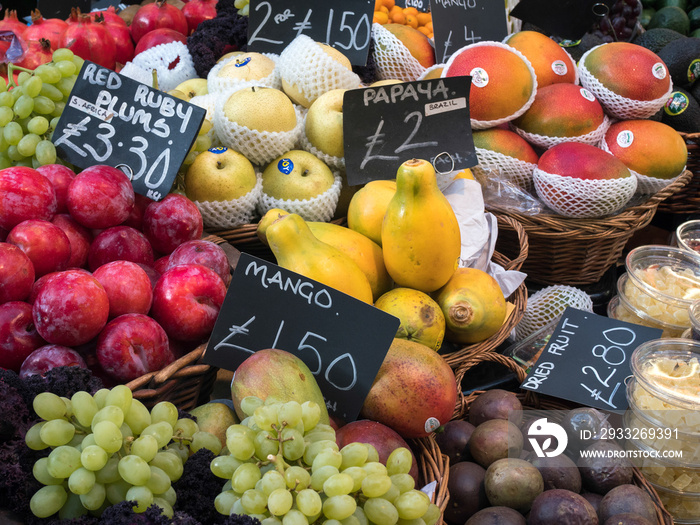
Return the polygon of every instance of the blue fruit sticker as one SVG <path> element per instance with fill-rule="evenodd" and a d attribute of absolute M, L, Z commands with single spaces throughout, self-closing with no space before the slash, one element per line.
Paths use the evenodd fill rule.
<path fill-rule="evenodd" d="M 222 147 L 214 147 L 209 149 L 208 151 L 216 154 L 220 154 L 225 152 L 229 148 L 225 147 L 221 146 Z"/>
<path fill-rule="evenodd" d="M 287 175 L 291 173 L 294 167 L 293 162 L 288 158 L 284 158 L 279 161 L 277 166 L 279 171 Z"/>
<path fill-rule="evenodd" d="M 246 57 L 245 59 L 238 61 L 240 60 L 236 60 L 235 67 L 241 67 L 245 66 L 251 61 L 251 57 Z"/>

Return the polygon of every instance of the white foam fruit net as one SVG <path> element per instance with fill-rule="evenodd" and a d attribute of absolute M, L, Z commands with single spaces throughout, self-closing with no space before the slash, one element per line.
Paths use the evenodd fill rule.
<path fill-rule="evenodd" d="M 541 289 L 528 298 L 526 307 L 522 319 L 514 328 L 515 337 L 518 342 L 553 322 L 557 321 L 567 306 L 593 313 L 593 303 L 589 295 L 584 291 L 574 287 L 563 285 L 554 285 Z"/>
<path fill-rule="evenodd" d="M 327 154 L 315 147 L 309 140 L 305 132 L 302 132 L 300 136 L 299 143 L 302 149 L 313 154 L 324 162 L 332 169 L 345 170 L 345 161 L 344 157 L 338 157 Z M 303 129 L 305 129 L 306 115 L 305 113 L 304 118 Z"/>
<path fill-rule="evenodd" d="M 336 209 L 342 186 L 342 178 L 339 172 L 334 172 L 334 182 L 332 186 L 323 193 L 310 199 L 281 199 L 275 198 L 262 192 L 257 207 L 260 216 L 264 216 L 270 209 L 279 208 L 291 213 L 297 214 L 307 221 L 327 222 L 331 220 Z"/>
<path fill-rule="evenodd" d="M 359 76 L 335 60 L 329 55 L 312 39 L 305 35 L 298 35 L 280 54 L 277 64 L 281 80 L 296 87 L 308 101 L 312 102 L 322 94 L 333 89 L 352 89 L 360 86 L 361 82 Z"/>
<path fill-rule="evenodd" d="M 215 110 L 216 95 L 212 93 L 206 93 L 208 94 L 194 96 L 190 99 L 190 103 L 191 103 L 206 110 L 205 118 L 212 121 Z"/>
<path fill-rule="evenodd" d="M 128 61 L 118 73 L 121 75 L 149 86 L 149 87 L 153 87 L 153 79 L 152 72 L 145 69 L 137 65 L 130 61 Z"/>
<path fill-rule="evenodd" d="M 207 75 L 207 88 L 210 93 L 214 93 L 228 90 L 234 88 L 241 88 L 250 85 L 258 85 L 277 89 L 281 89 L 281 81 L 279 72 L 276 65 L 280 55 L 268 53 L 261 53 L 275 62 L 275 68 L 268 76 L 250 81 L 218 76 L 220 70 L 231 61 L 235 61 L 238 57 L 234 55 L 214 65 Z"/>
<path fill-rule="evenodd" d="M 669 80 L 669 87 L 666 93 L 661 97 L 651 100 L 635 100 L 617 94 L 606 87 L 591 73 L 587 69 L 585 65 L 585 60 L 589 53 L 604 44 L 592 48 L 583 54 L 579 62 L 578 70 L 582 87 L 591 91 L 601 104 L 606 112 L 611 116 L 621 120 L 636 119 L 643 119 L 651 117 L 663 107 L 668 99 L 673 89 L 673 83 Z"/>
<path fill-rule="evenodd" d="M 377 69 L 377 75 L 378 79 L 395 79 L 403 81 L 415 81 L 425 72 L 426 68 L 422 66 L 418 60 L 412 55 L 407 47 L 394 35 L 380 24 L 374 23 L 372 27 L 372 38 L 374 42 L 374 58 Z"/>
<path fill-rule="evenodd" d="M 522 59 L 529 71 L 533 85 L 533 89 L 530 97 L 521 107 L 512 114 L 499 119 L 484 121 L 471 118 L 471 127 L 476 130 L 485 129 L 498 126 L 509 122 L 525 113 L 530 108 L 534 101 L 537 91 L 537 80 L 535 71 L 530 62 L 522 53 L 513 47 L 498 41 L 483 41 L 465 46 L 461 49 L 469 49 L 482 46 L 500 47 L 515 54 Z M 445 77 L 454 60 L 458 58 L 460 49 L 449 58 L 442 72 L 442 76 Z M 471 90 L 479 89 L 472 86 Z M 466 76 L 470 72 L 464 72 Z"/>
<path fill-rule="evenodd" d="M 479 164 L 471 168 L 475 175 L 480 174 L 485 176 L 487 171 L 497 171 L 505 178 L 522 189 L 529 192 L 533 192 L 532 174 L 537 165 L 497 152 L 477 147 L 475 148 Z"/>
<path fill-rule="evenodd" d="M 193 61 L 186 44 L 176 41 L 155 46 L 144 51 L 135 56 L 132 61 L 135 65 L 149 72 L 155 69 L 157 73 L 159 90 L 166 92 L 171 90 L 184 81 L 197 77 Z"/>
<path fill-rule="evenodd" d="M 511 123 L 511 128 L 522 137 L 531 144 L 542 148 L 547 149 L 564 142 L 578 142 L 592 145 L 597 147 L 607 131 L 611 123 L 610 118 L 605 114 L 603 120 L 599 126 L 593 130 L 582 135 L 565 137 L 550 136 L 527 132 Z"/>
<path fill-rule="evenodd" d="M 262 174 L 256 171 L 257 181 L 255 187 L 245 195 L 233 200 L 225 201 L 193 201 L 201 213 L 205 227 L 225 229 L 238 227 L 247 224 L 252 223 L 255 216 L 258 202 L 262 193 Z"/>
<path fill-rule="evenodd" d="M 637 186 L 637 180 L 634 176 L 615 179 L 582 179 L 544 172 L 539 168 L 535 168 L 533 175 L 535 189 L 540 199 L 550 208 L 563 216 L 577 218 L 595 218 L 609 215 L 623 208 L 634 194 Z"/>
<path fill-rule="evenodd" d="M 628 168 L 637 180 L 637 185 L 636 194 L 641 195 L 650 195 L 656 193 L 672 183 L 686 170 L 685 166 L 675 177 L 668 179 L 664 179 L 648 176 L 640 173 L 628 167 Z M 599 147 L 603 150 L 612 154 L 604 137 L 602 137 Z"/>
<path fill-rule="evenodd" d="M 286 152 L 294 148 L 300 136 L 303 132 L 303 114 L 295 104 L 295 109 L 297 121 L 295 128 L 289 131 L 281 132 L 271 132 L 254 130 L 230 120 L 226 117 L 223 108 L 230 95 L 239 88 L 218 93 L 216 100 L 213 123 L 217 138 L 222 145 L 240 152 L 256 165 L 264 165 Z"/>

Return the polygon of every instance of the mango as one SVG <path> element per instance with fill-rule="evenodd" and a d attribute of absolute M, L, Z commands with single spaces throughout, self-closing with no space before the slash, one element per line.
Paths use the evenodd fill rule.
<path fill-rule="evenodd" d="M 446 325 L 446 332 L 445 339 L 451 342 L 463 344 L 470 344 L 480 342 L 495 334 L 503 324 L 506 314 L 506 302 L 502 291 L 496 280 L 486 272 L 473 268 L 458 268 L 454 273 L 449 282 L 433 295 L 440 306 L 445 317 Z"/>
<path fill-rule="evenodd" d="M 450 420 L 456 407 L 458 387 L 454 373 L 445 360 L 431 348 L 416 342 L 395 338 L 392 343 L 361 409 L 360 417 L 379 422 L 391 428 L 404 438 L 418 438 L 427 436 L 440 426 Z"/>
<path fill-rule="evenodd" d="M 211 433 L 218 437 L 222 444 L 222 446 L 226 446 L 226 431 L 229 426 L 240 422 L 238 417 L 234 411 L 230 407 L 223 403 L 217 402 L 209 402 L 194 408 L 189 413 L 196 417 L 199 430 Z"/>
<path fill-rule="evenodd" d="M 441 347 L 445 332 L 445 317 L 439 305 L 426 293 L 409 288 L 397 287 L 383 294 L 375 303 L 375 307 L 399 318 L 400 322 L 396 337 L 421 343 L 437 351 Z"/>
<path fill-rule="evenodd" d="M 383 256 L 387 271 L 397 285 L 429 293 L 439 288 L 447 282 L 456 268 L 461 250 L 461 242 L 459 224 L 450 203 L 438 188 L 434 168 L 429 161 L 418 159 L 412 159 L 402 163 L 397 172 L 397 189 L 387 207 L 381 230 Z"/>
<path fill-rule="evenodd" d="M 295 400 L 300 403 L 308 401 L 316 402 L 321 408 L 321 423 L 329 424 L 329 418 L 325 401 L 316 380 L 306 364 L 295 355 L 281 349 L 263 349 L 254 353 L 237 367 L 231 385 L 231 391 L 235 412 L 241 420 L 247 416 L 241 409 L 241 400 L 247 396 L 256 396 L 264 401 L 270 398 L 283 402 Z"/>
<path fill-rule="evenodd" d="M 396 180 L 375 180 L 367 183 L 353 195 L 348 207 L 347 216 L 348 227 L 366 236 L 381 246 L 381 226 L 389 202 L 396 192 Z"/>

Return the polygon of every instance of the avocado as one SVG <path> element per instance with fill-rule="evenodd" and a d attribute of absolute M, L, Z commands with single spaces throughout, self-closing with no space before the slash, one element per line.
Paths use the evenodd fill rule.
<path fill-rule="evenodd" d="M 676 6 L 669 6 L 658 9 L 651 19 L 648 26 L 651 30 L 651 28 L 661 27 L 673 29 L 684 35 L 688 35 L 690 26 L 690 21 L 688 16 L 684 10 Z"/>
<path fill-rule="evenodd" d="M 687 91 L 681 88 L 675 88 L 671 94 L 664 107 L 664 113 L 662 117 L 662 122 L 672 127 L 678 132 L 693 133 L 700 132 L 700 104 L 696 98 Z"/>
<path fill-rule="evenodd" d="M 700 38 L 685 37 L 670 42 L 660 50 L 657 54 L 667 66 L 673 82 L 673 87 L 689 88 L 700 76 Z"/>
<path fill-rule="evenodd" d="M 648 29 L 637 36 L 632 42 L 648 49 L 655 53 L 657 53 L 670 42 L 685 37 L 680 33 L 672 29 L 659 27 L 657 28 Z"/>

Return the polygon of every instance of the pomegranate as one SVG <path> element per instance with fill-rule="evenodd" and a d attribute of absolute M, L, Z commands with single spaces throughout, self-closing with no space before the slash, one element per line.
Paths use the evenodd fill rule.
<path fill-rule="evenodd" d="M 218 0 L 190 0 L 182 9 L 188 24 L 188 34 L 191 34 L 203 20 L 212 19 L 217 15 L 216 7 Z"/>
<path fill-rule="evenodd" d="M 69 25 L 61 37 L 58 47 L 64 47 L 70 49 L 77 55 L 84 59 L 114 70 L 116 62 L 116 44 L 112 35 L 104 22 L 94 22 L 89 14 L 81 14 L 78 9 L 72 8 Z"/>
<path fill-rule="evenodd" d="M 139 41 L 145 34 L 155 29 L 162 28 L 169 28 L 179 32 L 186 36 L 188 33 L 188 27 L 187 20 L 181 10 L 174 6 L 165 2 L 165 0 L 156 0 L 154 3 L 143 5 L 135 14 L 130 27 L 132 38 L 137 45 Z"/>
<path fill-rule="evenodd" d="M 135 47 L 134 56 L 146 50 L 158 45 L 178 41 L 186 44 L 187 40 L 186 36 L 179 32 L 168 28 L 159 28 L 148 32 L 139 40 Z"/>
<path fill-rule="evenodd" d="M 104 21 L 109 32 L 112 36 L 115 42 L 116 48 L 116 63 L 122 65 L 133 59 L 135 55 L 135 50 L 130 31 L 126 24 L 118 24 L 110 22 L 100 14 L 97 16 L 93 16 L 93 21 L 99 22 Z"/>
<path fill-rule="evenodd" d="M 22 67 L 33 70 L 39 65 L 50 62 L 52 59 L 52 47 L 50 41 L 44 37 L 39 40 L 31 40 L 27 41 L 27 49 L 20 61 L 16 62 L 16 65 Z"/>
<path fill-rule="evenodd" d="M 6 9 L 4 17 L 0 22 L 0 31 L 10 31 L 14 32 L 16 36 L 21 37 L 27 28 L 26 24 L 23 23 L 18 19 L 16 10 Z"/>
<path fill-rule="evenodd" d="M 109 25 L 127 26 L 125 20 L 118 15 L 114 6 L 109 6 L 108 8 L 103 10 L 93 11 L 90 14 L 94 21 L 98 16 L 102 15 L 106 24 Z"/>
<path fill-rule="evenodd" d="M 25 29 L 23 36 L 24 41 L 39 41 L 44 38 L 49 41 L 51 45 L 51 49 L 54 50 L 58 48 L 58 43 L 62 34 L 69 25 L 63 20 L 56 18 L 44 19 L 39 10 L 35 9 L 31 13 L 32 24 Z"/>

